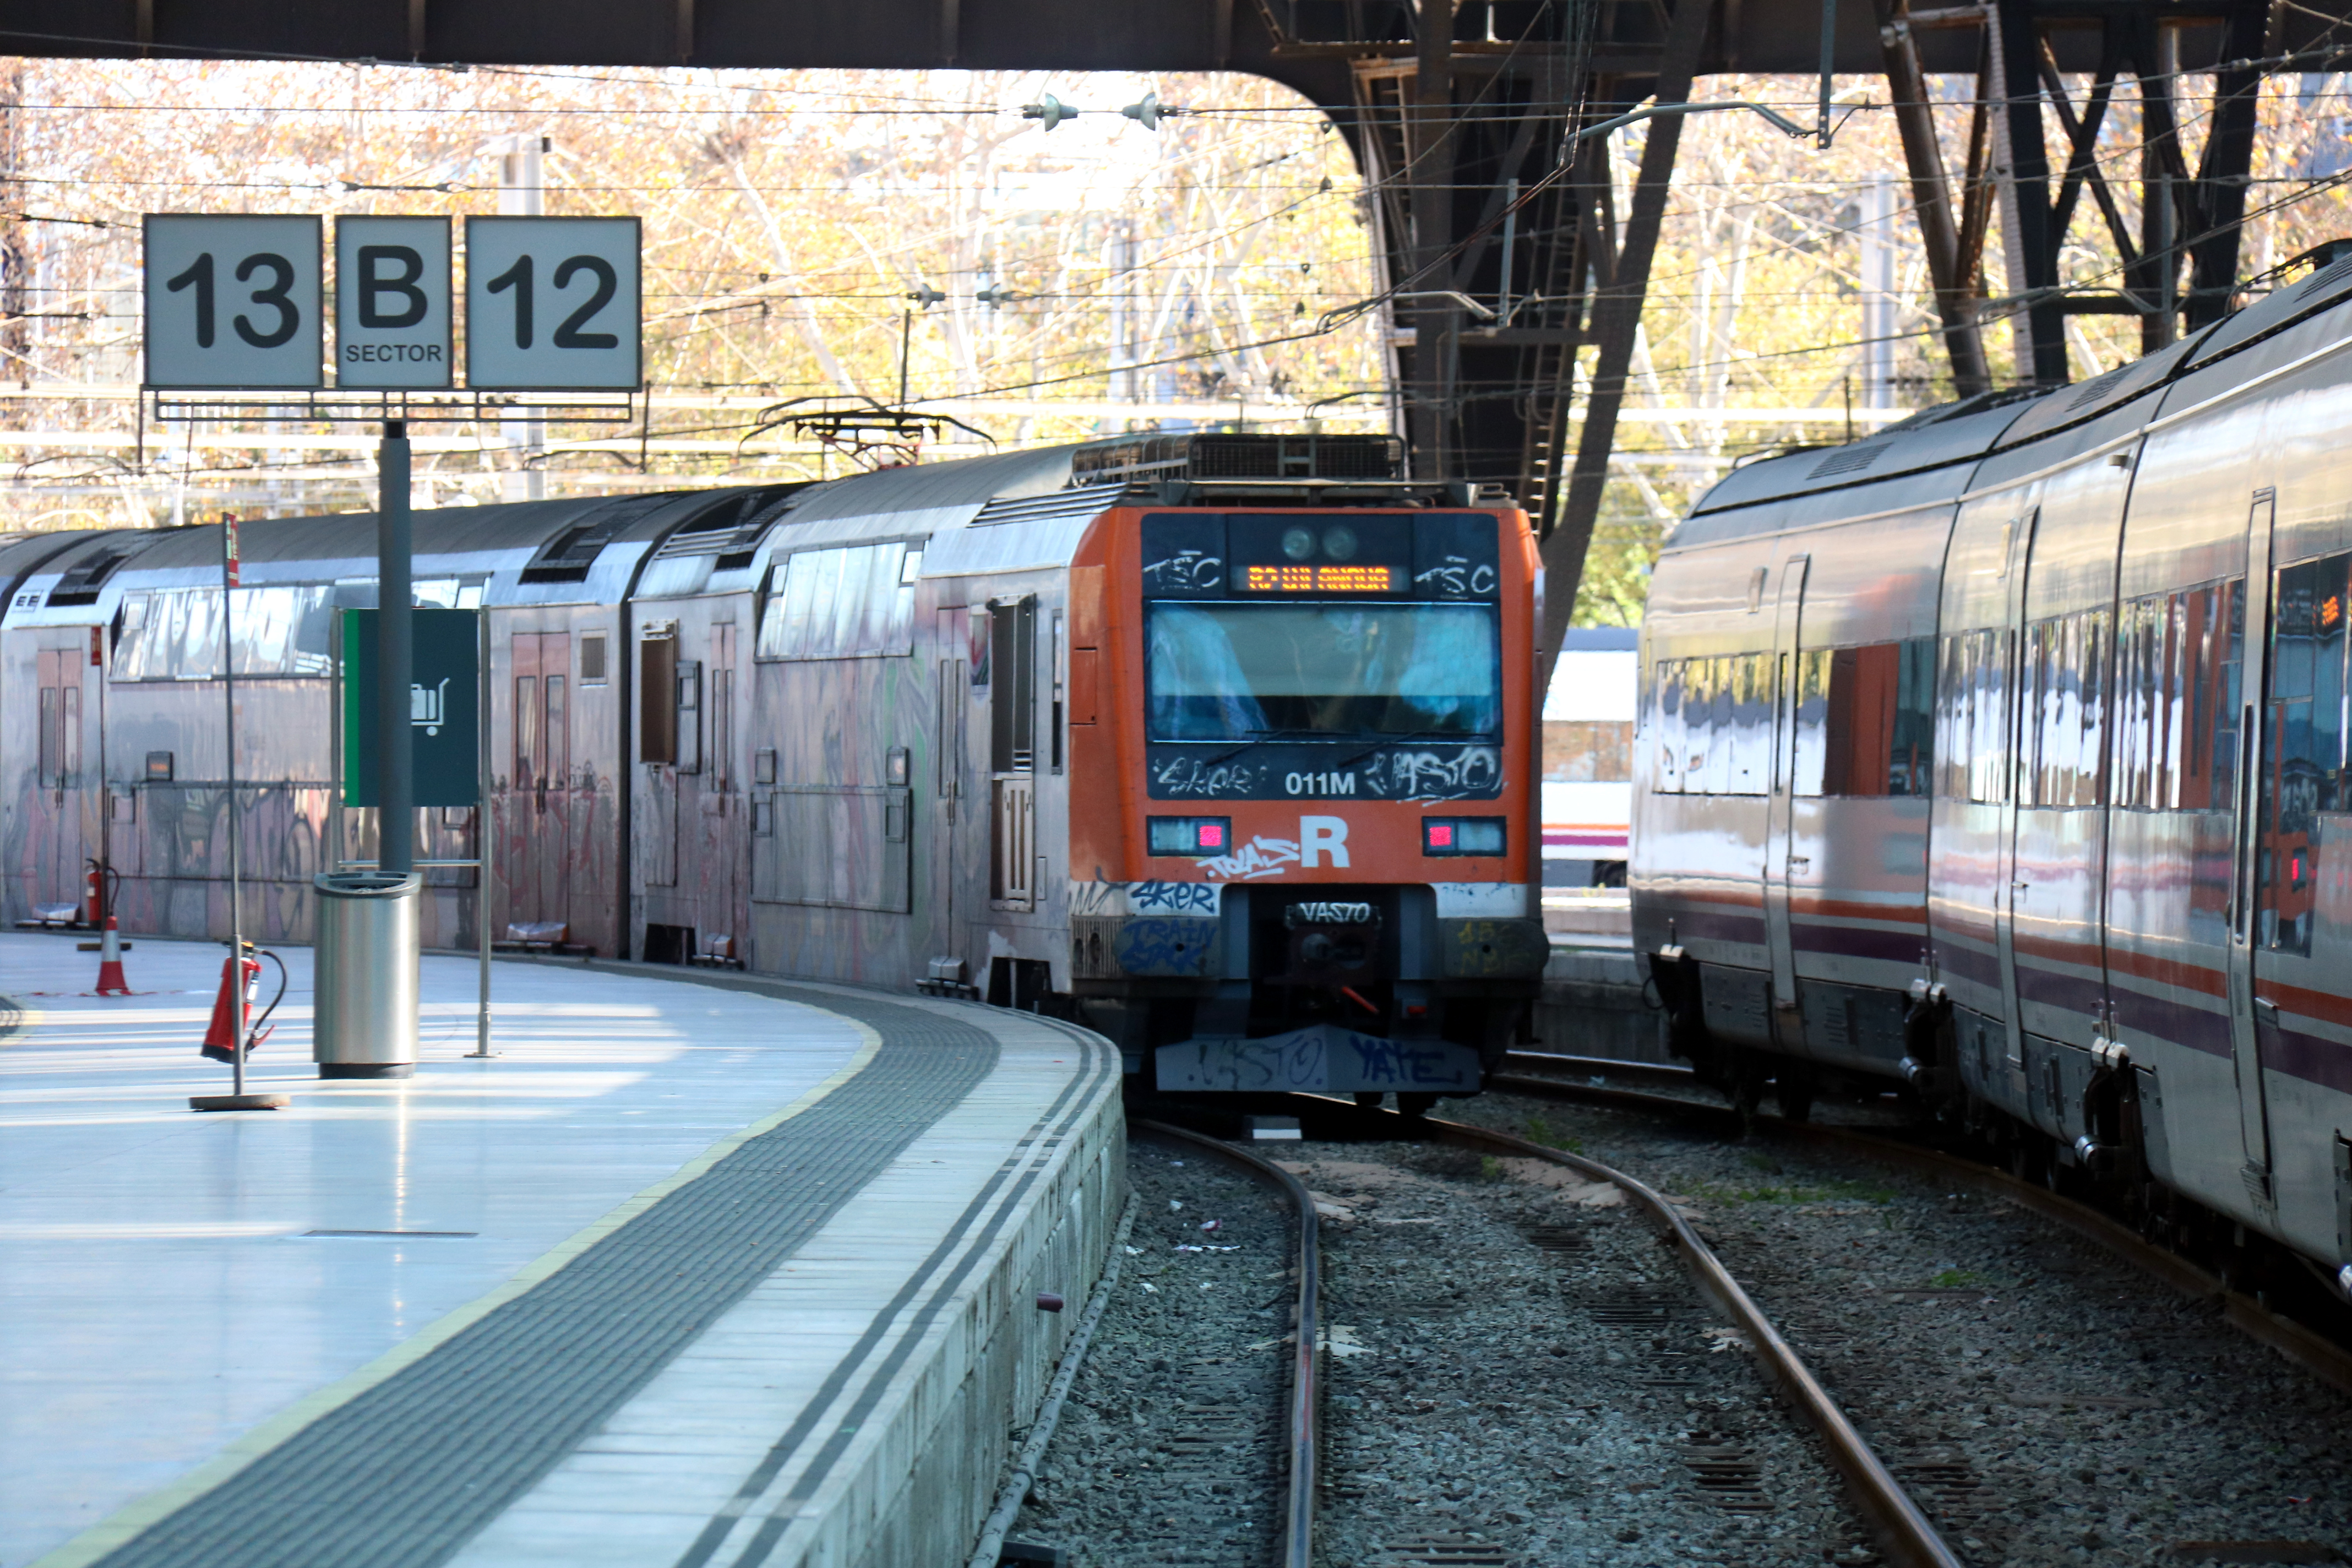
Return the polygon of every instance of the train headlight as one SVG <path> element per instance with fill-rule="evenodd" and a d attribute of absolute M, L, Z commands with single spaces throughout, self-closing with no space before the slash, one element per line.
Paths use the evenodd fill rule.
<path fill-rule="evenodd" d="M 1506 819 L 1501 817 L 1427 817 L 1423 819 L 1423 855 L 1436 857 L 1473 856 L 1498 856 L 1507 852 Z"/>
<path fill-rule="evenodd" d="M 1216 857 L 1229 853 L 1233 844 L 1230 817 L 1169 817 L 1154 816 L 1147 819 L 1148 851 L 1154 856 Z"/>

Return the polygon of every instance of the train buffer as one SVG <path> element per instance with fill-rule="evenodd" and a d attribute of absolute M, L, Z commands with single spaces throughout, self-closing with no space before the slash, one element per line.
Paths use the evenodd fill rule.
<path fill-rule="evenodd" d="M 221 1073 L 197 1055 L 218 945 L 143 939 L 140 995 L 90 998 L 59 970 L 53 938 L 0 933 L 0 990 L 16 1010 L 0 1038 L 0 1323 L 11 1363 L 0 1436 L 0 1563 L 308 1568 L 321 1563 L 729 1564 L 961 1560 L 986 1514 L 1009 1431 L 1025 1422 L 1076 1314 L 1036 1310 L 1041 1290 L 1085 1301 L 1124 1199 L 1118 1056 L 1099 1038 L 1037 1016 L 957 1002 L 672 967 L 513 960 L 498 964 L 496 1058 L 474 1061 L 473 963 L 427 956 L 420 1069 L 411 1080 L 318 1079 L 309 1058 L 310 952 L 293 947 L 284 1026 L 253 1060 L 254 1088 L 291 1091 L 293 1105 L 263 1120 L 190 1115 L 184 1107 Z"/>

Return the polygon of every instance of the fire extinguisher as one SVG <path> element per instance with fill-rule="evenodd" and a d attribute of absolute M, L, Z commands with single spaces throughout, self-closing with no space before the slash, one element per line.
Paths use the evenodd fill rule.
<path fill-rule="evenodd" d="M 120 873 L 98 859 L 89 858 L 86 863 L 84 921 L 92 929 L 102 928 L 106 917 L 111 910 L 112 898 L 119 888 Z"/>
<path fill-rule="evenodd" d="M 285 966 L 277 954 L 247 942 L 241 962 L 235 955 L 224 961 L 221 984 L 202 1049 L 204 1057 L 222 1063 L 234 1063 L 239 1040 L 243 1038 L 247 1056 L 269 1032 L 262 1026 L 286 994 L 288 978 Z M 268 1006 L 248 1026 L 262 966 L 258 959 L 267 957 L 278 967 L 279 987 Z"/>

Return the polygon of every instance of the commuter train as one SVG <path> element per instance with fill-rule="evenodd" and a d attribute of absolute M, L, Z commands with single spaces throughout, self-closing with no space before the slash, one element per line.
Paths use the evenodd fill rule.
<path fill-rule="evenodd" d="M 2352 259 L 2339 259 L 2188 340 L 2075 386 L 1932 409 L 1862 442 L 1752 461 L 1722 479 L 1675 530 L 1654 574 L 1642 644 L 1632 882 L 1634 924 L 1678 1051 L 1748 1098 L 1769 1081 L 1796 1115 L 1826 1079 L 1902 1079 L 2059 1181 L 2097 1178 L 2136 1205 L 2151 1229 L 2273 1237 L 2335 1272 L 2352 1261 L 2352 793 L 2346 790 L 2346 609 L 2352 574 Z"/>
<path fill-rule="evenodd" d="M 819 484 L 430 510 L 415 516 L 416 602 L 484 612 L 490 694 L 488 824 L 469 806 L 420 811 L 419 861 L 476 860 L 488 826 L 492 933 L 524 946 L 928 990 L 1077 1016 L 1121 1044 L 1130 1069 L 1164 1089 L 1468 1093 L 1526 1024 L 1545 957 L 1534 803 L 1536 554 L 1523 513 L 1463 488 L 1405 481 L 1391 438 L 1202 435 L 1140 437 L 877 472 Z M 125 930 L 220 938 L 228 932 L 218 525 L 25 537 L 0 545 L 0 768 L 8 771 L 5 899 L 16 922 L 80 923 L 93 871 Z M 246 931 L 271 941 L 309 939 L 313 875 L 372 854 L 371 812 L 335 809 L 332 612 L 375 603 L 373 515 L 246 522 L 234 617 Z M 425 869 L 425 942 L 462 950 L 478 941 L 476 872 L 460 864 Z"/>

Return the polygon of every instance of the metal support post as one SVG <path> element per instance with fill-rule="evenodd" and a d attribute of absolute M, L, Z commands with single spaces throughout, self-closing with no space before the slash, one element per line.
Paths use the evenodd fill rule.
<path fill-rule="evenodd" d="M 1975 311 L 1976 257 L 1969 252 L 1954 217 L 1950 184 L 1935 127 L 1928 91 L 1909 23 L 1894 16 L 1880 29 L 1894 115 L 1905 153 L 1912 196 L 1953 379 L 1955 396 L 1965 398 L 1990 389 L 1991 381 Z"/>
<path fill-rule="evenodd" d="M 1406 289 L 1420 294 L 1413 314 L 1412 426 L 1417 480 L 1448 478 L 1446 446 L 1452 335 L 1457 320 L 1456 308 L 1443 293 L 1449 275 L 1443 264 L 1453 237 L 1454 143 L 1453 134 L 1452 54 L 1454 0 L 1419 0 L 1418 59 L 1406 171 L 1411 195 L 1412 274 Z"/>
<path fill-rule="evenodd" d="M 491 994 L 493 822 L 490 784 L 491 695 L 491 644 L 488 606 L 478 609 L 478 795 L 475 821 L 478 890 L 478 989 L 477 1049 L 469 1056 L 485 1059 L 495 1055 L 491 1048 Z"/>
<path fill-rule="evenodd" d="M 2139 81 L 2142 113 L 2141 137 L 2143 295 L 2148 308 L 2142 319 L 2142 352 L 2153 353 L 2176 342 L 2179 325 L 2179 300 L 2178 193 L 2173 175 L 2174 165 L 2181 163 L 2174 110 L 2174 91 L 2179 65 L 2178 33 L 2153 16 L 2144 18 L 2143 61 L 2153 56 L 2153 68 L 2144 67 Z"/>
<path fill-rule="evenodd" d="M 413 659 L 412 521 L 410 509 L 410 447 L 404 420 L 385 421 L 379 459 L 377 713 L 379 868 L 387 874 L 403 877 L 414 869 L 414 775 L 410 690 Z"/>
<path fill-rule="evenodd" d="M 1861 187 L 1857 229 L 1862 313 L 1864 405 L 1874 411 L 1895 407 L 1894 372 L 1897 304 L 1895 284 L 1895 255 L 1894 236 L 1895 188 L 1893 176 L 1876 172 Z"/>
<path fill-rule="evenodd" d="M 1994 68 L 2002 103 L 1995 117 L 1996 153 L 1993 174 L 2000 184 L 2010 293 L 2027 301 L 2014 315 L 2016 373 L 2021 384 L 2063 386 L 2069 380 L 2063 304 L 2058 296 L 2057 263 L 2063 235 L 2054 230 L 2049 195 L 2049 162 L 2044 131 L 2039 17 L 2032 0 L 1998 0 L 1987 24 L 1993 31 Z"/>
<path fill-rule="evenodd" d="M 1547 689 L 1561 637 L 1572 616 L 1583 564 L 1602 498 L 1655 246 L 1661 229 L 1684 119 L 1679 113 L 1652 119 L 1620 247 L 1595 289 L 1589 335 L 1598 349 L 1576 458 L 1557 524 L 1544 540 L 1542 557 L 1547 574 L 1538 686 Z M 1655 100 L 1660 105 L 1686 103 L 1715 7 L 1708 0 L 1679 0 L 1668 26 L 1656 79 Z"/>

